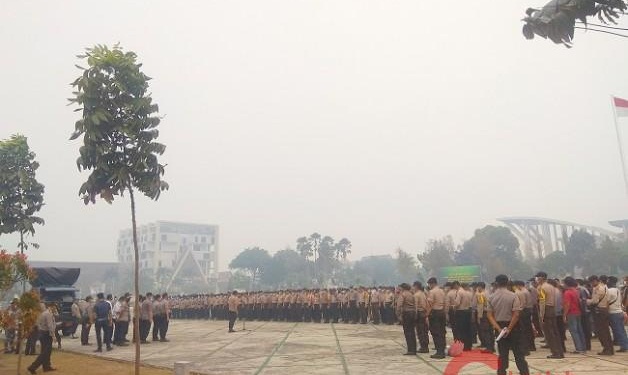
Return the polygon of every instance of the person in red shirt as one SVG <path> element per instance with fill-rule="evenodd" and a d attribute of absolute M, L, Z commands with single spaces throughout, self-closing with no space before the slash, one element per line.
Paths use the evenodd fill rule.
<path fill-rule="evenodd" d="M 576 349 L 573 354 L 584 354 L 586 350 L 584 338 L 584 333 L 582 325 L 579 292 L 577 288 L 578 285 L 575 279 L 571 277 L 566 277 L 564 280 L 564 284 L 567 288 L 563 297 L 563 318 L 568 327 Z"/>

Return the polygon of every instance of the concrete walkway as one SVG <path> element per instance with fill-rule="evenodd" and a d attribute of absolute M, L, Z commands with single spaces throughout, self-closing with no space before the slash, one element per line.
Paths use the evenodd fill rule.
<path fill-rule="evenodd" d="M 180 320 L 171 322 L 168 344 L 159 342 L 142 345 L 142 362 L 150 365 L 172 368 L 175 361 L 189 361 L 193 363 L 192 370 L 199 374 L 287 374 L 291 375 L 312 374 L 462 374 L 495 374 L 496 357 L 473 351 L 453 359 L 431 360 L 428 353 L 415 356 L 404 356 L 405 342 L 400 326 L 298 323 L 248 322 L 244 331 L 242 322 L 237 323 L 237 333 L 227 333 L 226 322 Z M 581 375 L 613 375 L 628 374 L 628 353 L 619 353 L 609 358 L 591 355 L 568 355 L 562 360 L 549 360 L 545 358 L 549 353 L 546 349 L 541 349 L 527 358 L 533 374 L 543 373 Z M 113 351 L 100 354 L 93 353 L 95 346 L 81 346 L 79 340 L 64 339 L 63 346 L 65 350 L 129 361 L 133 359 L 133 347 L 115 347 Z M 510 370 L 517 374 L 517 369 L 511 357 Z M 595 341 L 592 353 L 600 351 L 599 343 Z M 89 341 L 96 343 L 93 331 Z M 568 350 L 572 350 L 568 339 Z M 463 368 L 459 373 L 455 367 Z M 471 363 L 475 361 L 487 363 Z"/>

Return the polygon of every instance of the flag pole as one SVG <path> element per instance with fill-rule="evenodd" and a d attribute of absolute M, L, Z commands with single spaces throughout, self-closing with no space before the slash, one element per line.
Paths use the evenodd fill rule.
<path fill-rule="evenodd" d="M 615 106 L 614 98 L 615 97 L 611 96 L 611 103 L 613 111 L 615 127 L 619 150 L 620 154 L 623 176 L 625 184 L 626 193 L 628 196 L 628 176 L 626 170 L 626 164 L 620 135 L 617 117 L 617 114 Z"/>

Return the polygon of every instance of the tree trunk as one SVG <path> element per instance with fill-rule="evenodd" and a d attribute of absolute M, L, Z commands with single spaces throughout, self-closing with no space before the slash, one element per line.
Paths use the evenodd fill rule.
<path fill-rule="evenodd" d="M 134 303 L 133 326 L 133 335 L 135 339 L 134 346 L 135 344 L 135 357 L 134 370 L 135 375 L 140 375 L 140 345 L 139 322 L 140 311 L 139 308 L 139 252 L 137 239 L 136 216 L 135 203 L 133 189 L 129 184 L 129 190 L 131 203 L 132 225 L 134 252 Z"/>

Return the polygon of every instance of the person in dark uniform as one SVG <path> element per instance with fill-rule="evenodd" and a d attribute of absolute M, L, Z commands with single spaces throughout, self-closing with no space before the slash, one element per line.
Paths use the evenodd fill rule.
<path fill-rule="evenodd" d="M 446 300 L 445 292 L 438 286 L 436 278 L 432 277 L 427 282 L 430 289 L 427 295 L 427 311 L 426 313 L 429 318 L 429 327 L 434 343 L 437 352 L 430 357 L 434 359 L 441 359 L 445 358 L 445 351 L 446 341 L 445 337 L 446 333 L 446 325 L 445 298 Z"/>
<path fill-rule="evenodd" d="M 404 335 L 407 343 L 407 351 L 404 355 L 416 355 L 417 351 L 417 341 L 415 333 L 416 313 L 416 302 L 414 294 L 411 291 L 410 285 L 406 283 L 399 284 L 401 291 L 397 304 L 398 319 L 402 323 Z"/>
<path fill-rule="evenodd" d="M 521 375 L 530 375 L 528 364 L 525 358 L 525 354 L 527 347 L 521 339 L 522 332 L 522 326 L 519 322 L 520 315 L 523 308 L 519 298 L 512 292 L 507 289 L 508 283 L 508 277 L 505 275 L 498 275 L 495 280 L 496 286 L 496 290 L 488 298 L 487 316 L 490 323 L 495 330 L 499 332 L 505 330 L 498 342 L 498 349 L 499 355 L 497 375 L 506 375 L 509 364 L 509 352 L 512 351 L 515 358 L 516 365 Z"/>

